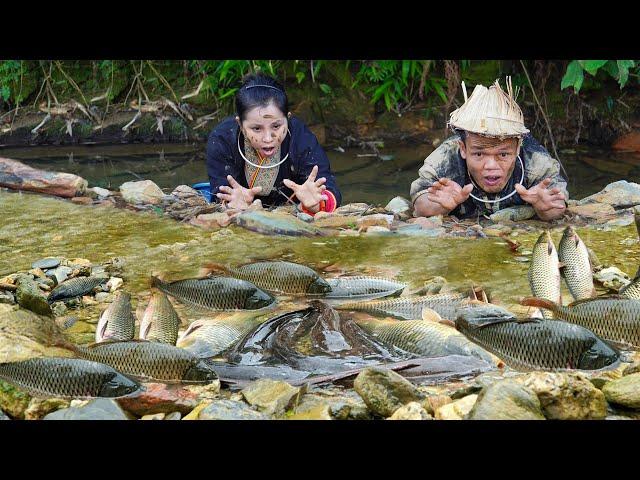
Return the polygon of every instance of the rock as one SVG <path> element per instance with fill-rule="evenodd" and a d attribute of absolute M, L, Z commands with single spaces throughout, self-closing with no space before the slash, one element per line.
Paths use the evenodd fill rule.
<path fill-rule="evenodd" d="M 106 282 L 106 286 L 111 294 L 112 293 L 113 293 L 122 286 L 124 282 L 122 278 L 116 277 L 111 277 L 107 283 Z"/>
<path fill-rule="evenodd" d="M 183 420 L 198 420 L 199 415 L 202 410 L 212 403 L 211 401 L 205 401 L 200 403 L 190 412 L 190 413 L 185 416 L 184 416 Z"/>
<path fill-rule="evenodd" d="M 488 217 L 495 223 L 499 223 L 505 221 L 509 221 L 516 222 L 526 220 L 535 217 L 535 212 L 534 208 L 529 205 L 519 205 L 499 210 Z"/>
<path fill-rule="evenodd" d="M 359 218 L 356 223 L 358 228 L 364 230 L 370 227 L 375 226 L 379 226 L 384 227 L 390 229 L 393 223 L 394 218 L 393 215 L 379 214 L 373 214 L 371 215 L 363 216 Z"/>
<path fill-rule="evenodd" d="M 60 264 L 62 259 L 58 257 L 47 257 L 37 261 L 33 263 L 31 267 L 34 269 L 49 269 L 58 267 Z"/>
<path fill-rule="evenodd" d="M 94 202 L 93 201 L 91 197 L 82 196 L 84 197 L 75 197 L 71 198 L 71 202 L 75 204 L 84 205 L 90 205 Z"/>
<path fill-rule="evenodd" d="M 595 203 L 582 205 L 573 206 L 568 206 L 567 211 L 576 215 L 586 218 L 596 219 L 609 216 L 615 215 L 615 209 L 611 205 L 605 204 Z"/>
<path fill-rule="evenodd" d="M 314 125 L 309 125 L 308 127 L 311 132 L 315 135 L 320 145 L 325 145 L 326 143 L 326 129 L 324 124 L 318 124 Z"/>
<path fill-rule="evenodd" d="M 291 420 L 333 420 L 331 413 L 331 409 L 329 403 L 319 403 L 314 406 L 310 408 L 302 409 L 296 409 L 295 413 L 287 416 L 286 419 Z"/>
<path fill-rule="evenodd" d="M 165 196 L 161 189 L 151 180 L 146 180 L 142 181 L 136 181 L 126 182 L 120 186 L 120 191 L 124 200 L 128 203 L 135 204 L 148 204 L 157 205 L 161 203 Z"/>
<path fill-rule="evenodd" d="M 632 409 L 640 409 L 640 373 L 631 373 L 617 380 L 612 381 L 605 384 L 602 390 L 608 402 Z"/>
<path fill-rule="evenodd" d="M 102 303 L 106 301 L 110 296 L 110 294 L 106 292 L 98 292 L 95 296 L 95 301 L 99 303 Z"/>
<path fill-rule="evenodd" d="M 5 187 L 16 190 L 23 190 L 36 192 L 68 198 L 74 197 L 84 192 L 88 185 L 86 180 L 73 174 L 53 172 L 36 169 L 14 160 L 0 157 L 0 187 Z"/>
<path fill-rule="evenodd" d="M 47 276 L 51 278 L 55 278 L 55 281 L 59 284 L 65 281 L 74 270 L 66 266 L 60 266 L 47 272 Z"/>
<path fill-rule="evenodd" d="M 622 369 L 618 368 L 613 370 L 605 370 L 589 375 L 589 381 L 597 388 L 601 391 L 605 384 L 613 380 L 621 378 L 622 374 L 621 370 Z"/>
<path fill-rule="evenodd" d="M 232 400 L 218 400 L 213 402 L 200 411 L 198 418 L 200 420 L 268 420 L 270 417 L 264 413 L 259 412 L 253 409 L 243 402 Z"/>
<path fill-rule="evenodd" d="M 219 397 L 220 391 L 220 382 L 221 381 L 217 380 L 210 383 L 203 385 L 190 385 L 185 387 L 186 389 L 195 394 L 199 401 L 206 400 L 211 400 L 215 399 Z"/>
<path fill-rule="evenodd" d="M 96 305 L 97 303 L 92 296 L 88 295 L 82 297 L 82 304 L 83 306 Z"/>
<path fill-rule="evenodd" d="M 544 416 L 548 419 L 573 420 L 586 419 L 603 419 L 607 413 L 607 407 L 604 394 L 593 385 L 584 374 L 577 372 L 565 373 L 543 372 L 533 372 L 522 379 L 522 384 L 536 393 L 540 402 Z"/>
<path fill-rule="evenodd" d="M 196 226 L 209 230 L 215 230 L 224 227 L 228 226 L 231 220 L 228 215 L 224 212 L 215 212 L 217 213 L 203 214 L 199 215 L 192 219 L 189 223 Z"/>
<path fill-rule="evenodd" d="M 320 212 L 314 216 L 314 225 L 315 225 L 321 228 L 356 228 L 357 224 L 357 221 L 360 217 L 349 215 L 338 215 L 331 213 Z M 325 215 L 318 217 L 321 213 Z"/>
<path fill-rule="evenodd" d="M 409 403 L 397 409 L 387 420 L 429 420 L 434 418 L 424 409 L 420 403 L 416 402 L 409 402 Z"/>
<path fill-rule="evenodd" d="M 631 279 L 627 274 L 616 267 L 608 267 L 597 270 L 593 274 L 593 279 L 600 283 L 605 287 L 612 290 L 618 291 L 623 287 L 630 283 Z"/>
<path fill-rule="evenodd" d="M 32 398 L 27 408 L 24 413 L 24 420 L 35 420 L 40 419 L 50 413 L 64 408 L 68 408 L 70 404 L 70 400 L 59 398 Z"/>
<path fill-rule="evenodd" d="M 479 395 L 475 404 L 469 413 L 468 419 L 473 420 L 544 420 L 539 399 L 533 391 L 512 380 L 503 380 L 483 389 Z"/>
<path fill-rule="evenodd" d="M 298 402 L 302 393 L 300 388 L 291 386 L 287 382 L 274 380 L 265 378 L 254 381 L 241 391 L 244 398 L 249 404 L 256 407 L 261 411 L 269 415 L 280 415 L 290 408 Z"/>
<path fill-rule="evenodd" d="M 474 406 L 478 396 L 477 394 L 473 394 L 464 397 L 451 403 L 446 404 L 438 408 L 435 412 L 435 419 L 440 420 L 464 420 Z"/>
<path fill-rule="evenodd" d="M 354 389 L 362 398 L 369 409 L 374 413 L 383 417 L 389 417 L 399 408 L 408 403 L 414 401 L 419 401 L 424 397 L 413 384 L 397 373 L 387 369 L 379 367 L 368 367 L 361 371 L 356 378 L 354 382 Z"/>
<path fill-rule="evenodd" d="M 67 266 L 71 266 L 76 268 L 81 267 L 90 267 L 92 266 L 92 262 L 87 259 L 81 258 L 72 258 L 74 259 L 69 259 L 67 262 Z"/>
<path fill-rule="evenodd" d="M 627 216 L 623 216 L 616 218 L 615 218 L 606 222 L 605 225 L 610 226 L 625 226 L 632 225 L 634 222 L 634 217 L 631 215 L 625 215 Z"/>
<path fill-rule="evenodd" d="M 0 421 L 5 420 L 10 420 L 10 419 L 1 409 L 0 411 Z"/>
<path fill-rule="evenodd" d="M 640 152 L 640 131 L 634 130 L 630 132 L 621 136 L 614 141 L 611 147 L 612 149 L 630 152 Z"/>
<path fill-rule="evenodd" d="M 18 304 L 22 307 L 35 313 L 52 317 L 53 313 L 50 306 L 47 302 L 47 298 L 43 295 L 35 282 L 26 276 L 22 276 L 18 282 L 18 287 L 16 291 L 16 299 Z"/>
<path fill-rule="evenodd" d="M 24 419 L 24 413 L 28 407 L 32 397 L 27 393 L 17 388 L 10 384 L 0 380 L 0 411 L 3 411 L 13 418 L 20 419 Z"/>
<path fill-rule="evenodd" d="M 15 304 L 15 298 L 13 294 L 12 293 L 8 291 L 0 290 L 0 304 L 8 304 L 10 305 Z"/>
<path fill-rule="evenodd" d="M 429 395 L 426 399 L 422 401 L 422 406 L 430 415 L 434 415 L 435 411 L 442 406 L 453 402 L 452 398 L 447 395 Z"/>
<path fill-rule="evenodd" d="M 263 211 L 246 211 L 235 216 L 235 221 L 237 225 L 252 231 L 263 234 L 270 235 L 305 236 L 311 237 L 312 236 L 323 235 L 323 231 L 310 224 L 306 223 L 289 214 Z"/>
<path fill-rule="evenodd" d="M 159 413 L 155 414 L 144 415 L 139 419 L 142 420 L 161 420 L 165 419 L 165 414 L 163 413 Z"/>
<path fill-rule="evenodd" d="M 363 203 L 351 203 L 337 208 L 333 213 L 340 215 L 360 215 L 362 214 L 371 208 L 369 204 Z"/>
<path fill-rule="evenodd" d="M 625 368 L 622 373 L 623 376 L 629 375 L 640 372 L 640 361 L 635 361 L 630 365 Z"/>
<path fill-rule="evenodd" d="M 368 234 L 387 234 L 392 233 L 390 229 L 386 227 L 375 225 L 367 227 L 366 232 Z"/>
<path fill-rule="evenodd" d="M 136 396 L 123 397 L 117 399 L 118 404 L 125 410 L 137 416 L 141 416 L 159 413 L 170 413 L 176 411 L 186 414 L 192 411 L 198 404 L 197 396 L 192 392 L 179 385 L 168 385 L 160 383 L 144 383 L 145 389 Z"/>
<path fill-rule="evenodd" d="M 313 222 L 314 218 L 314 216 L 308 214 L 303 212 L 298 212 L 295 217 L 302 221 L 307 223 L 312 222 Z"/>
<path fill-rule="evenodd" d="M 168 414 L 164 417 L 164 420 L 181 420 L 182 416 L 182 414 L 181 413 L 176 411 Z"/>
<path fill-rule="evenodd" d="M 67 307 L 64 302 L 60 301 L 58 302 L 54 302 L 51 306 L 52 311 L 54 316 L 57 317 L 64 315 L 67 311 Z"/>
<path fill-rule="evenodd" d="M 406 214 L 410 214 L 412 209 L 412 205 L 410 201 L 403 197 L 397 196 L 392 199 L 385 207 L 385 210 L 397 215 Z"/>
<path fill-rule="evenodd" d="M 423 229 L 430 230 L 435 228 L 442 227 L 443 223 L 443 218 L 441 214 L 437 216 L 429 217 L 417 217 L 409 219 L 407 222 L 411 224 L 415 224 L 419 225 Z"/>
<path fill-rule="evenodd" d="M 94 192 L 96 195 L 98 199 L 103 200 L 113 195 L 112 192 L 106 189 L 99 187 L 93 187 L 87 190 Z"/>
<path fill-rule="evenodd" d="M 607 185 L 602 191 L 587 197 L 579 201 L 579 205 L 584 205 L 592 203 L 601 203 L 610 205 L 615 208 L 626 208 L 635 206 L 640 204 L 640 184 L 626 181 L 627 180 L 621 180 Z"/>
<path fill-rule="evenodd" d="M 43 420 L 127 420 L 128 417 L 115 400 L 102 398 L 89 401 L 85 406 L 77 407 L 72 407 L 56 411 L 45 416 Z"/>

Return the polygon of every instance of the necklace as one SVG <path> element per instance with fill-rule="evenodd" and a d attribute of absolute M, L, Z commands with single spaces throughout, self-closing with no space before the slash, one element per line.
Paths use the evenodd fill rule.
<path fill-rule="evenodd" d="M 483 203 L 497 203 L 501 201 L 511 197 L 516 193 L 515 186 L 514 190 L 509 194 L 503 197 L 493 200 L 489 200 L 481 199 L 470 193 L 470 197 L 474 199 Z M 521 166 L 522 174 L 520 182 L 521 186 L 524 179 L 524 167 L 523 162 L 519 154 L 517 157 L 520 162 Z M 475 186 L 473 187 L 480 189 L 475 183 L 471 175 L 467 169 L 471 183 Z"/>
<path fill-rule="evenodd" d="M 238 135 L 237 140 L 237 147 L 240 154 L 245 161 L 254 167 L 260 169 L 268 169 L 276 167 L 280 165 L 288 158 L 289 154 L 289 151 L 281 161 L 275 164 L 271 165 L 263 166 L 265 165 L 259 165 L 252 162 L 245 156 L 240 147 L 240 144 L 239 139 L 240 135 Z M 291 136 L 289 129 L 288 131 L 289 135 Z"/>

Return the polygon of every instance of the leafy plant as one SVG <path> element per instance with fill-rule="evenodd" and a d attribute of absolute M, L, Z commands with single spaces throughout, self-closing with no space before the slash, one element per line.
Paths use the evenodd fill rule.
<path fill-rule="evenodd" d="M 629 71 L 637 66 L 638 62 L 634 60 L 573 60 L 568 64 L 567 69 L 561 81 L 561 90 L 572 86 L 577 94 L 582 87 L 585 79 L 585 71 L 593 77 L 595 77 L 599 71 L 604 71 L 611 77 L 617 80 L 621 89 L 627 84 L 629 77 Z"/>

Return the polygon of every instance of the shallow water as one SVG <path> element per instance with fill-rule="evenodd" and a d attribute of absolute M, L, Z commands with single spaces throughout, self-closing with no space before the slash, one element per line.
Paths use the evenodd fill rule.
<path fill-rule="evenodd" d="M 130 145 L 38 147 L 0 149 L 0 156 L 21 160 L 33 167 L 77 174 L 88 180 L 89 185 L 115 189 L 124 182 L 145 179 L 150 179 L 169 192 L 179 184 L 189 185 L 208 180 L 205 165 L 203 144 L 186 145 L 170 144 L 135 144 Z M 429 145 L 406 146 L 398 145 L 388 145 L 379 151 L 386 161 L 373 156 L 371 152 L 356 148 L 346 149 L 344 153 L 332 148 L 326 149 L 345 203 L 356 202 L 365 202 L 384 205 L 396 195 L 409 197 L 409 188 L 425 158 L 434 148 Z M 640 178 L 640 154 L 614 152 L 600 149 L 579 147 L 574 150 L 561 150 L 560 157 L 569 175 L 569 193 L 572 198 L 582 198 L 600 190 L 609 183 L 623 179 L 633 180 Z"/>

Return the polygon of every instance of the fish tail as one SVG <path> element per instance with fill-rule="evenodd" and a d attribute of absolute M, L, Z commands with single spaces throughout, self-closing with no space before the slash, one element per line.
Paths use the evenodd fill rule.
<path fill-rule="evenodd" d="M 222 275 L 229 274 L 230 272 L 229 268 L 219 263 L 212 262 L 208 262 L 203 264 L 199 272 L 199 277 L 205 277 L 211 274 L 215 274 Z"/>
<path fill-rule="evenodd" d="M 520 304 L 525 306 L 529 306 L 548 309 L 555 312 L 559 306 L 557 304 L 549 300 L 541 298 L 533 297 L 528 297 L 520 300 Z"/>

